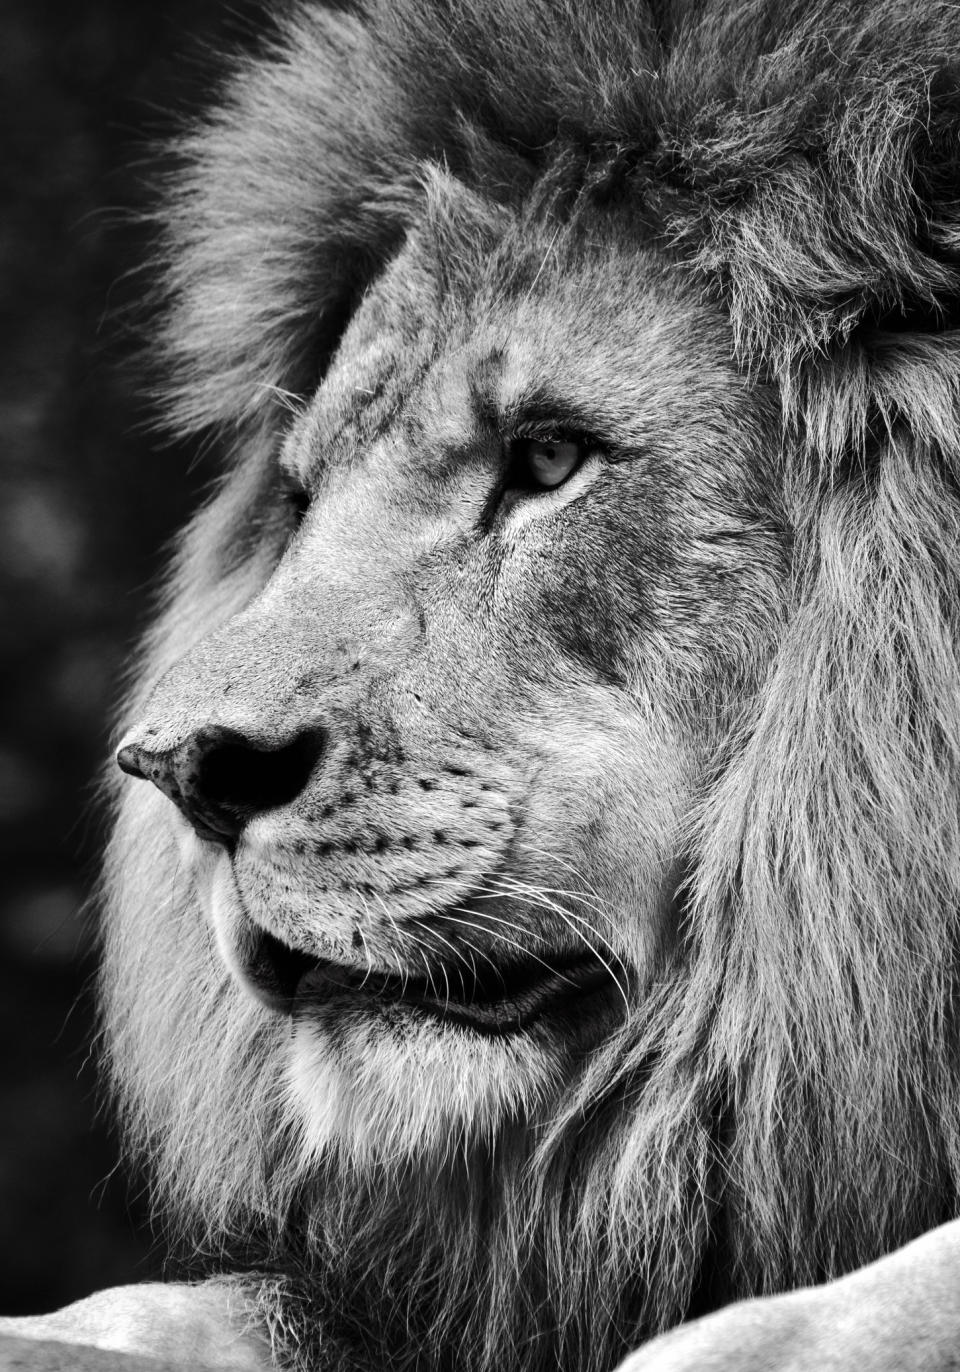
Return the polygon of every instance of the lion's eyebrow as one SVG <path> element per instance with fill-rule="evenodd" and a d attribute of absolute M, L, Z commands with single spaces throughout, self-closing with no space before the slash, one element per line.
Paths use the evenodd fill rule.
<path fill-rule="evenodd" d="M 548 432 L 561 432 L 592 437 L 604 442 L 616 443 L 618 435 L 609 415 L 591 407 L 579 405 L 568 396 L 553 390 L 548 386 L 540 383 L 517 393 L 507 401 L 493 407 L 486 417 L 496 423 L 501 430 L 508 431 L 532 427 Z"/>

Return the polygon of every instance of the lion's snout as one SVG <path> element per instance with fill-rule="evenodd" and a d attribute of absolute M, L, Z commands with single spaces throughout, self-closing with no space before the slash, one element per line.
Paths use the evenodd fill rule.
<path fill-rule="evenodd" d="M 394 712 L 397 691 L 391 688 L 419 642 L 415 617 L 408 606 L 402 613 L 385 604 L 372 605 L 368 596 L 336 594 L 325 585 L 318 553 L 309 583 L 304 585 L 297 564 L 283 563 L 260 596 L 189 650 L 162 674 L 141 709 L 140 720 L 118 747 L 117 762 L 126 773 L 152 781 L 181 811 L 201 838 L 229 844 L 261 813 L 293 804 L 307 790 L 324 789 L 325 801 L 335 807 L 349 784 L 347 759 L 367 750 L 386 757 L 396 748 Z"/>
<path fill-rule="evenodd" d="M 150 747 L 148 734 L 129 736 L 117 751 L 117 763 L 125 773 L 153 782 L 179 808 L 201 838 L 221 843 L 231 843 L 249 821 L 264 811 L 292 803 L 304 789 L 324 750 L 324 732 L 318 728 L 303 728 L 292 737 L 272 740 L 254 737 L 236 729 L 212 725 L 199 727 L 176 746 L 159 752 Z"/>

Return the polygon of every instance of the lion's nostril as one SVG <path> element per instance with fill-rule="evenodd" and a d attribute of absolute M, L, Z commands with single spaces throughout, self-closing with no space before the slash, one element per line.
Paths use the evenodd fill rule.
<path fill-rule="evenodd" d="M 292 802 L 304 788 L 323 751 L 323 733 L 318 730 L 306 730 L 280 745 L 218 726 L 206 726 L 170 750 L 155 752 L 141 743 L 124 744 L 117 751 L 117 763 L 128 775 L 152 781 L 179 807 L 201 838 L 228 844 L 239 835 L 245 825 L 258 814 Z"/>
<path fill-rule="evenodd" d="M 223 744 L 206 753 L 199 766 L 196 782 L 206 803 L 246 819 L 261 811 L 274 808 L 290 802 L 303 790 L 321 752 L 321 742 L 315 734 L 305 733 L 283 747 L 272 749 L 255 746 L 245 740 Z"/>

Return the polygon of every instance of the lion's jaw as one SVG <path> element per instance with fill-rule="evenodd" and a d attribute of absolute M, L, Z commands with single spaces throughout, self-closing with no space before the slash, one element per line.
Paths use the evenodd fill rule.
<path fill-rule="evenodd" d="M 682 832 L 716 728 L 727 677 L 743 682 L 745 652 L 769 638 L 768 572 L 752 545 L 757 534 L 751 426 L 720 433 L 715 412 L 731 406 L 725 332 L 656 259 L 569 246 L 576 270 L 559 249 L 527 293 L 513 299 L 483 270 L 452 325 L 432 301 L 437 275 L 416 236 L 357 314 L 319 394 L 286 436 L 281 478 L 269 474 L 271 574 L 244 607 L 189 650 L 157 686 L 134 733 L 160 758 L 211 729 L 251 739 L 254 750 L 273 751 L 308 733 L 316 741 L 309 775 L 295 795 L 252 815 L 231 844 L 192 840 L 194 889 L 235 983 L 292 1014 L 273 1073 L 306 1157 L 333 1146 L 379 1157 L 429 1153 L 526 1118 L 564 1087 L 592 1044 L 642 1005 L 647 986 L 672 948 Z M 602 435 L 567 482 L 547 492 L 505 490 L 500 432 L 570 428 L 570 413 Z M 290 482 L 310 495 L 310 509 L 296 531 L 282 509 Z M 279 990 L 277 958 L 264 978 L 264 949 L 300 959 Z M 488 1015 L 497 977 L 509 981 L 519 964 L 519 989 Z M 544 247 L 529 230 L 521 249 L 541 263 Z M 337 970 L 333 978 L 312 975 L 310 959 Z"/>

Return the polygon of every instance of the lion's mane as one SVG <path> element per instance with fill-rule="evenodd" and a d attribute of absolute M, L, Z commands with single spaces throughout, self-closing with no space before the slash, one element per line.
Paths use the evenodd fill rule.
<path fill-rule="evenodd" d="M 287 1282 L 280 1318 L 320 1311 L 331 1337 L 381 1365 L 603 1369 L 645 1334 L 715 1300 L 822 1278 L 862 1263 L 956 1212 L 960 1157 L 957 930 L 960 901 L 960 500 L 960 333 L 952 331 L 960 283 L 960 9 L 945 3 L 872 2 L 554 0 L 365 0 L 337 11 L 301 3 L 230 77 L 212 111 L 182 138 L 163 210 L 165 310 L 158 335 L 168 421 L 181 432 L 221 432 L 250 491 L 276 395 L 308 391 L 364 284 L 397 246 L 432 161 L 494 200 L 612 203 L 728 313 L 741 367 L 778 390 L 783 441 L 768 463 L 794 527 L 794 575 L 777 657 L 735 726 L 688 836 L 685 940 L 650 998 L 593 1058 L 566 1104 L 486 1154 L 452 1155 L 443 1174 L 349 1172 L 302 1154 L 270 1075 L 282 1032 L 224 982 L 177 887 L 168 909 L 153 890 L 165 840 L 125 807 L 110 858 L 104 990 L 111 1063 L 133 1141 L 147 1152 L 168 1211 L 201 1230 L 202 1250 L 259 1265 Z M 250 592 L 256 525 L 220 503 L 187 533 L 146 661 L 149 679 Z M 155 910 L 151 947 L 125 910 Z"/>

